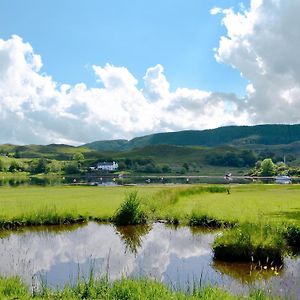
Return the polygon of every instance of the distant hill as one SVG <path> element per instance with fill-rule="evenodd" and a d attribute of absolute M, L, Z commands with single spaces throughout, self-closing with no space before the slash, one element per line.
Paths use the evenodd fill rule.
<path fill-rule="evenodd" d="M 93 165 L 100 161 L 118 161 L 121 170 L 128 170 L 136 172 L 152 172 L 168 168 L 174 173 L 184 174 L 183 166 L 188 166 L 189 172 L 196 174 L 222 174 L 229 169 L 239 174 L 254 166 L 257 161 L 267 158 L 272 158 L 274 162 L 286 161 L 290 166 L 298 167 L 300 163 L 300 125 L 258 125 L 256 126 L 231 126 L 199 131 L 195 130 L 154 134 L 135 138 L 129 141 L 125 140 L 100 141 L 91 143 L 78 147 L 61 144 L 39 145 L 26 145 L 22 146 L 7 144 L 0 145 L 0 157 L 18 158 L 25 159 L 42 158 L 62 160 L 72 160 L 76 153 L 84 153 L 86 167 Z"/>
<path fill-rule="evenodd" d="M 152 145 L 167 145 L 190 146 L 203 146 L 214 147 L 224 145 L 244 146 L 247 145 L 276 145 L 289 144 L 300 140 L 300 124 L 290 125 L 275 124 L 275 125 L 238 126 L 230 126 L 213 129 L 203 130 L 191 130 L 175 132 L 159 133 L 135 138 L 129 141 L 123 140 L 101 141 L 91 143 L 83 145 L 85 147 L 100 151 L 124 151 Z"/>
<path fill-rule="evenodd" d="M 128 140 L 123 139 L 120 139 L 116 140 L 106 140 L 93 142 L 85 144 L 84 147 L 99 151 L 118 151 L 128 143 Z"/>
<path fill-rule="evenodd" d="M 95 151 L 86 147 L 76 147 L 68 145 L 61 144 L 39 145 L 26 145 L 22 146 L 9 144 L 4 144 L 0 146 L 0 154 L 12 154 L 16 157 L 21 158 L 40 158 L 44 157 L 47 158 L 64 160 L 65 159 L 71 159 L 75 153 L 82 153 L 87 157 Z"/>

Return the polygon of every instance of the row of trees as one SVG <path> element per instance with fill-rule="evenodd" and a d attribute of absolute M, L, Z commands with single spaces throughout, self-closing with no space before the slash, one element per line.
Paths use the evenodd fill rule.
<path fill-rule="evenodd" d="M 28 160 L 16 159 L 4 158 L 0 158 L 0 172 L 28 172 L 33 174 L 48 173 L 60 173 L 62 172 L 66 174 L 77 174 L 83 172 L 84 156 L 80 153 L 73 155 L 73 160 L 69 161 L 62 161 L 54 160 L 43 158 Z"/>
<path fill-rule="evenodd" d="M 250 167 L 254 166 L 258 158 L 257 154 L 251 150 L 244 150 L 240 152 L 232 151 L 226 151 L 219 153 L 213 152 L 209 154 L 206 156 L 206 160 L 209 164 L 217 166 L 239 167 Z"/>
<path fill-rule="evenodd" d="M 121 170 L 131 170 L 135 172 L 144 173 L 167 173 L 171 171 L 171 170 L 170 166 L 166 164 L 162 165 L 159 165 L 155 163 L 152 159 L 133 159 L 127 158 L 118 162 L 120 171 Z"/>
<path fill-rule="evenodd" d="M 254 168 L 251 171 L 249 175 L 254 176 L 270 177 L 272 176 L 281 175 L 300 176 L 300 168 L 290 167 L 288 165 L 281 161 L 281 162 L 274 163 L 272 159 L 268 158 L 261 161 L 257 161 Z"/>

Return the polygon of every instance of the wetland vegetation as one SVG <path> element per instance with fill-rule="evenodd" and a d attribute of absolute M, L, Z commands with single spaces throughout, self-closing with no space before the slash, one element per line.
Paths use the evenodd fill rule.
<path fill-rule="evenodd" d="M 261 291 L 256 291 L 252 293 L 247 297 L 233 295 L 221 289 L 212 287 L 196 288 L 189 292 L 175 291 L 163 284 L 157 281 L 149 279 L 129 279 L 124 278 L 111 283 L 105 278 L 98 280 L 91 279 L 85 282 L 80 280 L 75 286 L 66 286 L 61 290 L 55 290 L 46 288 L 39 292 L 31 294 L 26 286 L 21 282 L 19 278 L 0 278 L 0 295 L 1 299 L 22 299 L 26 300 L 33 299 L 58 299 L 81 299 L 90 300 L 94 299 L 117 300 L 123 299 L 134 300 L 146 300 L 151 299 L 172 300 L 194 300 L 199 299 L 208 300 L 219 299 L 230 300 L 247 299 L 252 300 L 277 299 L 268 295 Z"/>
<path fill-rule="evenodd" d="M 30 186 L 13 188 L 3 186 L 0 190 L 0 202 L 1 208 L 0 225 L 2 229 L 16 228 L 31 225 L 46 225 L 84 223 L 90 220 L 113 222 L 118 225 L 148 223 L 162 221 L 176 225 L 203 226 L 207 228 L 220 228 L 223 232 L 216 237 L 212 246 L 215 259 L 223 261 L 238 262 L 254 262 L 270 268 L 276 268 L 282 264 L 286 255 L 292 255 L 298 251 L 300 236 L 300 220 L 299 216 L 300 202 L 300 185 L 252 185 L 198 185 L 172 186 L 164 185 L 125 187 L 59 186 L 41 187 Z M 75 293 L 75 288 L 68 287 L 63 291 L 47 291 L 54 297 L 58 297 L 59 293 Z M 133 252 L 135 240 L 141 241 L 137 235 L 134 240 L 128 239 L 128 246 Z M 164 288 L 161 284 L 146 280 L 131 284 L 157 284 Z M 185 295 L 169 291 L 174 299 L 180 299 Z M 126 232 L 120 226 L 120 234 L 126 237 Z M 93 283 L 93 289 L 98 290 L 97 283 Z M 127 285 L 129 281 L 124 279 L 122 285 Z M 234 297 L 224 292 L 227 298 Z M 216 295 L 206 299 L 217 299 Z M 220 293 L 220 290 L 215 291 L 210 293 Z M 199 290 L 197 296 L 201 299 Z M 109 288 L 114 289 L 113 283 Z M 147 233 L 149 229 L 142 231 Z M 260 297 L 268 297 L 261 294 Z"/>

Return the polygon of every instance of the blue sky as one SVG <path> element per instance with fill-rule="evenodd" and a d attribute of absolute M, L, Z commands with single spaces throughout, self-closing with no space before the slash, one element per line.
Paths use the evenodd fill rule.
<path fill-rule="evenodd" d="M 144 0 L 85 0 L 0 0 L 0 143 L 29 144 L 66 143 L 76 145 L 97 140 L 124 138 L 128 139 L 157 132 L 204 129 L 230 125 L 249 125 L 271 123 L 300 123 L 300 43 L 300 1 L 288 0 Z"/>
<path fill-rule="evenodd" d="M 234 92 L 243 95 L 245 88 L 246 80 L 242 79 L 238 71 L 225 64 L 220 64 L 215 61 L 213 49 L 218 46 L 220 36 L 225 34 L 226 30 L 221 24 L 221 16 L 212 16 L 209 11 L 213 7 L 237 7 L 241 1 L 207 0 L 153 0 L 149 1 L 133 0 L 126 1 L 118 0 L 105 1 L 101 0 L 76 1 L 64 0 L 48 0 L 44 1 L 32 0 L 0 0 L 0 38 L 7 39 L 13 34 L 17 34 L 32 45 L 35 52 L 42 56 L 44 66 L 42 70 L 53 77 L 58 82 L 74 84 L 83 81 L 89 86 L 98 85 L 91 68 L 93 64 L 102 65 L 109 63 L 116 66 L 126 66 L 135 77 L 141 81 L 146 69 L 157 64 L 163 65 L 172 89 L 179 87 L 197 88 L 212 91 Z M 248 1 L 242 1 L 247 7 Z"/>

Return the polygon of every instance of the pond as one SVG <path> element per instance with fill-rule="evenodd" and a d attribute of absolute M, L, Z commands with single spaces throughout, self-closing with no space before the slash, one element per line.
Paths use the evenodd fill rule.
<path fill-rule="evenodd" d="M 187 227 L 172 227 L 159 223 L 155 223 L 150 226 L 132 226 L 118 227 L 108 224 L 100 224 L 92 222 L 85 225 L 66 227 L 46 227 L 0 232 L 0 275 L 6 276 L 13 275 L 20 275 L 30 286 L 44 283 L 52 287 L 61 287 L 66 283 L 76 283 L 78 276 L 86 278 L 91 271 L 97 276 L 108 275 L 111 280 L 117 279 L 123 276 L 145 276 L 155 278 L 167 284 L 176 289 L 188 289 L 194 285 L 216 285 L 236 293 L 247 293 L 254 288 L 263 288 L 284 296 L 295 296 L 300 295 L 300 259 L 285 258 L 283 266 L 273 270 L 248 264 L 231 264 L 214 261 L 211 246 L 214 239 L 221 232 L 203 230 Z"/>

